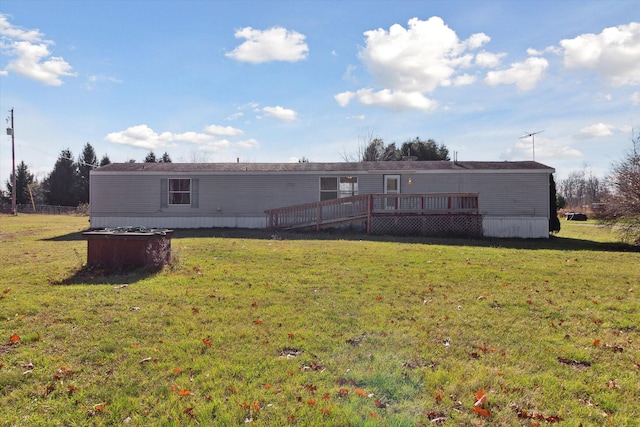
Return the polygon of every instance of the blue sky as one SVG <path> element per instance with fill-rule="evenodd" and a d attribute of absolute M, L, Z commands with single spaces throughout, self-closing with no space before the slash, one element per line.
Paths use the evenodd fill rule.
<path fill-rule="evenodd" d="M 0 4 L 0 110 L 4 119 L 15 109 L 16 161 L 24 160 L 40 180 L 50 172 L 61 150 L 68 148 L 77 158 L 86 142 L 92 143 L 99 158 L 106 153 L 113 162 L 142 161 L 148 152 L 168 153 L 174 161 L 243 162 L 290 162 L 305 157 L 313 162 L 340 161 L 353 156 L 373 136 L 399 145 L 417 136 L 443 143 L 462 160 L 535 160 L 556 168 L 559 179 L 583 167 L 601 177 L 630 147 L 631 129 L 640 130 L 640 4 L 636 1 L 205 1 L 113 0 L 109 1 L 3 0 Z M 0 179 L 2 188 L 11 171 L 11 140 L 3 130 L 0 140 Z M 533 137 L 519 138 L 536 131 L 534 152 Z"/>

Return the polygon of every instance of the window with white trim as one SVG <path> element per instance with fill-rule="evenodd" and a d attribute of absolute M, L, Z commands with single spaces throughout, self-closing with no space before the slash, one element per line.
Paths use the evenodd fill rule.
<path fill-rule="evenodd" d="M 320 200 L 328 200 L 353 196 L 358 195 L 358 181 L 357 177 L 349 176 L 342 177 L 320 177 Z"/>
<path fill-rule="evenodd" d="M 191 179 L 186 178 L 174 179 L 169 178 L 168 181 L 168 205 L 191 205 Z"/>

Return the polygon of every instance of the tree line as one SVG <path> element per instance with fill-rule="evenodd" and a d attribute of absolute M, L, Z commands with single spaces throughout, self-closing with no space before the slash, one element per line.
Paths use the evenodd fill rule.
<path fill-rule="evenodd" d="M 415 139 L 406 141 L 398 148 L 395 142 L 387 144 L 380 138 L 370 138 L 368 143 L 360 146 L 356 153 L 349 154 L 345 153 L 341 155 L 343 159 L 348 162 L 353 161 L 394 161 L 405 160 L 428 161 L 450 161 L 448 148 L 443 144 L 438 144 L 434 139 L 421 140 L 418 136 Z"/>
<path fill-rule="evenodd" d="M 38 181 L 25 162 L 21 161 L 16 167 L 16 204 L 40 204 L 75 207 L 89 203 L 89 175 L 91 170 L 112 163 L 106 153 L 99 162 L 92 144 L 86 143 L 79 157 L 75 159 L 70 149 L 62 149 L 52 170 L 42 181 Z M 6 191 L 0 190 L 0 201 L 7 204 L 11 203 L 12 192 L 13 172 L 5 183 Z M 171 162 L 171 158 L 166 152 L 158 158 L 151 150 L 145 157 L 144 162 Z M 129 160 L 130 163 L 136 160 Z"/>

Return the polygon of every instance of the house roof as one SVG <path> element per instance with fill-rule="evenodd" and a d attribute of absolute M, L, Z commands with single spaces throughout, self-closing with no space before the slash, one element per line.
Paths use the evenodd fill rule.
<path fill-rule="evenodd" d="M 502 171 L 506 170 L 517 171 L 530 170 L 554 172 L 553 168 L 534 161 L 506 161 L 498 162 L 476 161 L 463 162 L 441 161 L 382 161 L 378 162 L 296 163 L 113 163 L 96 169 L 97 172 L 143 172 L 190 173 L 225 172 L 247 173 L 252 172 L 371 172 L 400 171 Z"/>

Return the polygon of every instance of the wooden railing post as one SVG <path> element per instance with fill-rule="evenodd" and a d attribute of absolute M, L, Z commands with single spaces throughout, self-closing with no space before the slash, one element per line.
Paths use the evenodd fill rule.
<path fill-rule="evenodd" d="M 366 202 L 367 210 L 367 234 L 371 234 L 371 214 L 373 207 L 373 197 L 370 193 L 369 195 L 368 193 Z"/>

